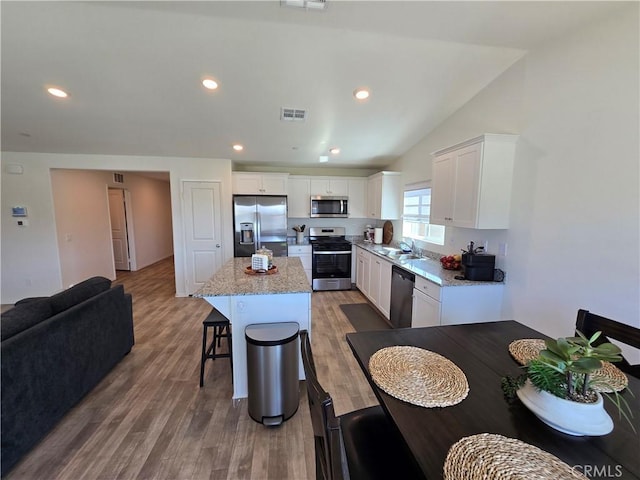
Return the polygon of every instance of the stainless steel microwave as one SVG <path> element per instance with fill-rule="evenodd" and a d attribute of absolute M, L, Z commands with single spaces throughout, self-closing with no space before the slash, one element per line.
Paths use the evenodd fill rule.
<path fill-rule="evenodd" d="M 348 217 L 348 196 L 311 196 L 310 199 L 311 204 L 310 211 L 310 217 L 315 218 L 344 218 Z"/>

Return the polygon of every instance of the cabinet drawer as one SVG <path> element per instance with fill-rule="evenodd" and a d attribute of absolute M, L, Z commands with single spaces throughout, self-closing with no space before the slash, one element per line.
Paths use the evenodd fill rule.
<path fill-rule="evenodd" d="M 441 295 L 441 287 L 434 283 L 429 281 L 422 277 L 416 276 L 415 279 L 415 284 L 414 288 L 426 294 L 432 298 L 436 300 L 440 301 Z"/>
<path fill-rule="evenodd" d="M 288 248 L 288 252 L 289 256 L 296 256 L 302 254 L 311 254 L 311 245 L 289 245 Z"/>

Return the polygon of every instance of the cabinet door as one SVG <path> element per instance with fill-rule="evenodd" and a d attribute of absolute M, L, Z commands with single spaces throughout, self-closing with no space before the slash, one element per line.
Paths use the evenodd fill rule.
<path fill-rule="evenodd" d="M 390 317 L 390 302 L 391 290 L 392 268 L 392 264 L 385 260 L 381 260 L 380 271 L 380 278 L 379 285 L 380 291 L 378 308 L 388 320 Z"/>
<path fill-rule="evenodd" d="M 370 262 L 370 267 L 369 272 L 370 276 L 369 291 L 369 297 L 373 304 L 379 307 L 380 299 L 380 278 L 381 264 L 382 260 L 375 255 L 371 255 Z"/>
<path fill-rule="evenodd" d="M 413 293 L 412 314 L 412 328 L 436 326 L 440 325 L 440 302 L 439 302 L 418 290 L 414 289 Z"/>
<path fill-rule="evenodd" d="M 367 218 L 367 180 L 364 178 L 348 179 L 349 214 L 349 218 Z"/>
<path fill-rule="evenodd" d="M 324 178 L 311 178 L 310 183 L 310 195 L 328 195 L 330 190 L 329 183 L 328 179 Z"/>
<path fill-rule="evenodd" d="M 381 179 L 380 198 L 380 212 L 378 218 L 388 220 L 395 220 L 400 218 L 402 214 L 403 204 L 403 199 L 401 185 L 401 179 L 400 175 L 391 173 L 392 174 L 384 174 Z"/>
<path fill-rule="evenodd" d="M 476 144 L 464 148 L 456 152 L 455 182 L 454 193 L 455 200 L 453 206 L 453 225 L 460 227 L 474 228 L 477 222 L 479 185 L 480 181 L 481 153 L 482 144 Z"/>
<path fill-rule="evenodd" d="M 379 176 L 368 179 L 368 188 L 367 203 L 368 207 L 367 214 L 367 218 L 380 219 L 381 217 L 381 213 L 380 209 L 381 205 L 382 181 L 382 177 Z"/>
<path fill-rule="evenodd" d="M 451 224 L 453 217 L 455 170 L 455 159 L 454 152 L 434 158 L 432 172 L 433 182 L 432 180 L 431 217 L 431 223 L 442 225 L 447 225 Z"/>
<path fill-rule="evenodd" d="M 348 189 L 348 179 L 344 178 L 330 178 L 329 181 L 329 195 L 338 196 L 346 196 L 349 194 Z"/>
<path fill-rule="evenodd" d="M 356 286 L 365 296 L 369 297 L 369 282 L 370 274 L 369 276 L 370 255 L 369 253 L 358 247 L 357 262 L 357 267 Z"/>
<path fill-rule="evenodd" d="M 266 174 L 262 176 L 262 182 L 261 193 L 271 195 L 287 195 L 287 183 L 288 175 L 282 174 Z"/>
<path fill-rule="evenodd" d="M 234 194 L 261 194 L 262 184 L 262 178 L 260 174 L 233 173 L 232 176 L 232 190 Z"/>
<path fill-rule="evenodd" d="M 311 178 L 311 195 L 345 196 L 348 196 L 348 179 L 340 177 L 320 177 L 320 178 Z"/>
<path fill-rule="evenodd" d="M 310 178 L 302 178 L 290 177 L 288 181 L 288 218 L 309 218 L 310 214 Z"/>
<path fill-rule="evenodd" d="M 311 245 L 288 245 L 288 257 L 297 257 L 301 259 L 302 265 L 310 285 L 312 285 L 312 254 Z"/>

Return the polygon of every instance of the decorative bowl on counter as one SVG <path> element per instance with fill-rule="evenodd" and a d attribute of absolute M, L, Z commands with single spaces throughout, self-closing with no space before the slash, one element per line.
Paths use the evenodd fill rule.
<path fill-rule="evenodd" d="M 461 255 L 449 255 L 447 256 L 441 256 L 440 260 L 442 268 L 448 270 L 459 270 L 461 267 Z"/>

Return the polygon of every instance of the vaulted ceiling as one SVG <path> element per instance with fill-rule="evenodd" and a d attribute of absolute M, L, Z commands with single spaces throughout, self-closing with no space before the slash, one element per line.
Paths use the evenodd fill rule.
<path fill-rule="evenodd" d="M 1 26 L 2 151 L 13 151 L 224 158 L 253 165 L 316 167 L 321 156 L 329 156 L 328 167 L 383 167 L 408 150 L 427 133 L 538 44 L 590 22 L 621 5 L 614 2 L 503 2 L 327 1 L 325 10 L 292 8 L 278 1 L 140 2 L 0 2 Z M 281 107 L 305 110 L 306 120 L 298 122 L 280 120 Z M 365 86 L 372 95 L 361 103 L 352 96 L 355 88 Z M 70 93 L 67 99 L 53 97 L 45 90 L 52 85 Z M 206 90 L 200 82 L 208 76 L 219 82 L 216 90 Z M 231 148 L 236 142 L 245 146 L 240 153 Z M 340 148 L 340 154 L 327 153 L 332 146 Z"/>

